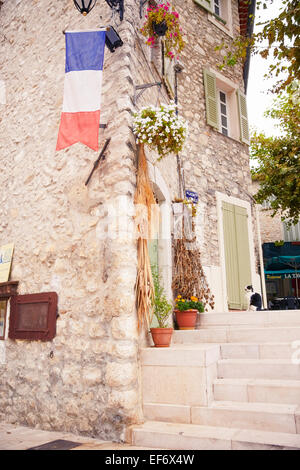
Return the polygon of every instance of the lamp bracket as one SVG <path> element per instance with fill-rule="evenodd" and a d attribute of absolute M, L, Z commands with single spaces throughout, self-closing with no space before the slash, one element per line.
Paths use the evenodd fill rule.
<path fill-rule="evenodd" d="M 138 99 L 146 89 L 155 86 L 159 86 L 159 88 L 162 84 L 162 82 L 153 82 L 155 83 L 150 83 L 146 84 L 138 85 L 134 87 L 134 96 L 133 101 L 135 106 Z M 141 90 L 137 95 L 137 92 L 136 94 L 137 90 Z"/>
<path fill-rule="evenodd" d="M 124 0 L 106 0 L 106 2 L 113 11 L 113 13 L 114 15 L 114 12 L 119 13 L 120 21 L 122 21 L 124 17 Z"/>

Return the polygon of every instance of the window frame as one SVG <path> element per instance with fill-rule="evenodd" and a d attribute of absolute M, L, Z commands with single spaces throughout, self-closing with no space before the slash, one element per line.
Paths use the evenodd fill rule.
<path fill-rule="evenodd" d="M 220 0 L 213 0 L 213 10 L 216 15 L 221 18 L 222 18 L 222 1 Z M 218 14 L 216 10 L 218 8 L 219 10 Z"/>
<path fill-rule="evenodd" d="M 300 221 L 296 224 L 289 227 L 288 226 L 286 222 L 282 221 L 282 225 L 284 237 L 284 241 L 287 242 L 299 242 L 300 240 Z"/>
<path fill-rule="evenodd" d="M 211 12 L 208 12 L 208 19 L 215 25 L 231 37 L 233 37 L 233 25 L 232 8 L 230 0 L 224 0 L 219 0 L 219 4 L 220 14 L 218 15 L 215 11 L 215 0 L 212 0 L 213 3 Z M 226 7 L 224 3 L 226 1 Z"/>
<path fill-rule="evenodd" d="M 249 145 L 249 123 L 248 119 L 246 95 L 240 90 L 239 85 L 233 82 L 218 72 L 209 67 L 203 69 L 204 82 L 204 86 L 206 105 L 206 123 L 226 137 L 232 138 L 236 141 Z M 225 93 L 227 97 L 228 127 L 229 132 L 227 136 L 221 132 L 221 119 L 220 106 L 219 91 Z M 242 103 L 245 114 L 242 113 L 241 104 Z"/>
<path fill-rule="evenodd" d="M 228 105 L 228 99 L 227 92 L 219 88 L 217 88 L 218 96 L 219 114 L 220 112 L 219 127 L 220 125 L 219 131 L 224 135 L 227 137 L 231 137 L 230 126 L 230 108 Z M 223 126 L 222 121 L 222 116 L 226 117 L 227 123 L 227 127 Z M 221 94 L 222 92 L 225 96 L 225 103 L 221 101 Z M 225 105 L 226 110 L 226 114 L 222 113 L 222 104 Z M 226 129 L 227 133 L 224 133 L 222 130 L 223 128 Z"/>

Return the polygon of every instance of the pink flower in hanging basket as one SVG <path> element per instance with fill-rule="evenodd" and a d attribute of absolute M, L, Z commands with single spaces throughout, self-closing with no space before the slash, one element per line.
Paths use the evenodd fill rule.
<path fill-rule="evenodd" d="M 182 30 L 179 23 L 179 14 L 168 2 L 165 4 L 159 4 L 155 7 L 147 7 L 147 14 L 145 17 L 146 20 L 141 29 L 142 34 L 147 38 L 146 44 L 151 47 L 153 47 L 156 39 L 160 36 L 164 36 L 163 40 L 164 44 L 165 56 L 172 59 L 184 49 L 185 45 L 183 38 Z"/>

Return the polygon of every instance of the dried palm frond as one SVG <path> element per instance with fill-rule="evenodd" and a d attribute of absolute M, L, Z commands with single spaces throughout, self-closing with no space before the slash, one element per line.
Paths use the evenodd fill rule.
<path fill-rule="evenodd" d="M 172 287 L 176 297 L 179 293 L 184 298 L 189 298 L 193 296 L 197 297 L 205 306 L 209 305 L 213 310 L 214 306 L 214 296 L 212 295 L 208 285 L 206 277 L 202 267 L 201 258 L 201 254 L 196 242 L 196 237 L 194 233 L 194 223 L 192 226 L 192 231 L 194 236 L 190 239 L 184 238 L 176 239 L 174 243 L 174 271 Z"/>
<path fill-rule="evenodd" d="M 145 324 L 149 328 L 153 314 L 153 308 L 154 288 L 151 270 L 151 266 L 148 249 L 148 239 L 151 235 L 151 231 L 152 221 L 151 216 L 153 207 L 156 203 L 151 186 L 149 177 L 146 157 L 143 144 L 139 144 L 138 153 L 137 186 L 134 201 L 136 209 L 136 213 L 135 217 L 138 243 L 137 247 L 138 253 L 137 265 L 136 294 L 138 322 L 139 329 Z"/>

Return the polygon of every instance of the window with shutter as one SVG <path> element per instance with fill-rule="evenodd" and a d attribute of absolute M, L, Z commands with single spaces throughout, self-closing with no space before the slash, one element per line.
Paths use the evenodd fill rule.
<path fill-rule="evenodd" d="M 203 73 L 204 73 L 204 82 L 206 102 L 206 111 L 207 123 L 217 129 L 219 128 L 219 118 L 218 103 L 218 99 L 216 83 L 216 78 L 215 74 L 205 69 Z"/>
<path fill-rule="evenodd" d="M 237 88 L 237 85 L 214 70 L 208 69 L 203 69 L 206 104 L 206 109 L 207 123 L 223 134 L 236 140 L 241 141 L 249 145 L 249 137 L 246 96 Z"/>
<path fill-rule="evenodd" d="M 231 37 L 233 37 L 233 30 L 232 13 L 231 0 L 194 0 L 194 3 L 204 9 L 208 12 L 208 19 L 216 26 L 226 33 Z"/>
<path fill-rule="evenodd" d="M 213 12 L 213 9 L 212 0 L 194 0 L 194 2 L 198 5 L 202 7 L 206 10 L 210 12 Z"/>
<path fill-rule="evenodd" d="M 245 143 L 249 145 L 250 138 L 249 135 L 248 118 L 247 111 L 247 107 L 246 96 L 239 90 L 237 90 L 238 108 L 239 112 L 240 128 L 240 140 Z"/>

